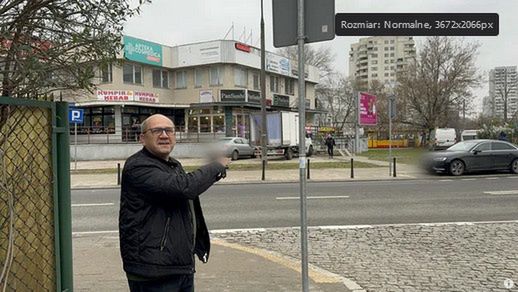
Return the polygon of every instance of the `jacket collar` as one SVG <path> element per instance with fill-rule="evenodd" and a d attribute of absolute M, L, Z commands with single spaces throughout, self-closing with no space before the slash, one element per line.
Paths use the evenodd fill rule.
<path fill-rule="evenodd" d="M 156 160 L 166 164 L 169 166 L 173 166 L 176 167 L 181 165 L 179 161 L 169 156 L 168 161 L 165 161 L 165 160 L 158 157 L 151 153 L 147 148 L 143 147 L 142 152 L 142 153 L 148 157 Z"/>

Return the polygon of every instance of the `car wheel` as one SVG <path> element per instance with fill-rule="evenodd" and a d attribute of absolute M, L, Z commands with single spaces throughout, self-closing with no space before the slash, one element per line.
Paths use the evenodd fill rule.
<path fill-rule="evenodd" d="M 285 151 L 285 155 L 284 153 L 286 160 L 291 160 L 293 157 L 293 150 L 291 148 L 287 148 Z"/>
<path fill-rule="evenodd" d="M 450 174 L 455 176 L 459 176 L 463 174 L 465 170 L 465 166 L 463 162 L 462 161 L 457 159 L 458 160 L 453 160 L 450 164 L 449 170 Z"/>
<path fill-rule="evenodd" d="M 515 174 L 518 174 L 518 159 L 515 159 L 511 164 L 511 172 Z"/>
<path fill-rule="evenodd" d="M 232 152 L 231 159 L 233 160 L 237 160 L 239 158 L 239 154 L 237 150 L 235 150 Z"/>

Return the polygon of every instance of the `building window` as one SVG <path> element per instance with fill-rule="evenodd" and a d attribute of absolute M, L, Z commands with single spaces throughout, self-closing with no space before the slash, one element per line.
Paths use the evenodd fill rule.
<path fill-rule="evenodd" d="M 378 63 L 378 61 L 376 60 L 372 60 L 371 63 L 372 64 L 374 65 Z"/>
<path fill-rule="evenodd" d="M 243 68 L 236 67 L 235 69 L 234 67 L 234 77 L 235 85 L 238 86 L 243 87 L 247 87 L 248 83 L 248 77 L 247 70 Z"/>
<path fill-rule="evenodd" d="M 278 77 L 272 76 L 270 76 L 270 91 L 273 92 L 279 92 L 279 82 Z"/>
<path fill-rule="evenodd" d="M 377 73 L 373 73 L 372 75 L 371 73 L 371 77 L 378 77 L 378 74 Z"/>
<path fill-rule="evenodd" d="M 253 74 L 253 89 L 258 90 L 259 90 L 260 83 L 259 79 L 259 75 L 257 74 Z"/>
<path fill-rule="evenodd" d="M 155 87 L 166 88 L 170 87 L 168 85 L 168 71 L 165 70 L 153 69 L 153 86 Z"/>
<path fill-rule="evenodd" d="M 186 71 L 177 71 L 175 74 L 176 77 L 175 82 L 176 82 L 175 87 L 177 89 L 182 89 L 187 88 L 186 81 Z"/>
<path fill-rule="evenodd" d="M 203 73 L 202 69 L 200 69 L 196 68 L 195 70 L 194 68 L 194 79 L 195 87 L 202 87 L 203 83 Z"/>
<path fill-rule="evenodd" d="M 219 66 L 217 67 L 211 67 L 209 72 L 210 84 L 211 85 L 221 85 L 222 83 L 221 84 L 222 79 L 220 75 L 222 74 L 222 73 Z"/>
<path fill-rule="evenodd" d="M 123 82 L 126 83 L 142 84 L 142 66 L 133 64 L 127 63 L 126 62 L 123 66 Z"/>
<path fill-rule="evenodd" d="M 108 64 L 101 67 L 101 82 L 104 83 L 111 83 L 112 81 L 112 65 L 110 64 Z"/>
<path fill-rule="evenodd" d="M 390 50 L 393 51 L 395 50 L 395 47 L 390 47 Z"/>
<path fill-rule="evenodd" d="M 286 77 L 285 80 L 285 94 L 292 95 L 294 95 L 294 80 L 288 77 Z"/>

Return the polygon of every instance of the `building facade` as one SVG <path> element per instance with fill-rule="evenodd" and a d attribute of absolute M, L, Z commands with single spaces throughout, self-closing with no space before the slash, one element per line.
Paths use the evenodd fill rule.
<path fill-rule="evenodd" d="M 397 74 L 398 70 L 402 70 L 408 63 L 416 57 L 415 43 L 412 37 L 404 36 L 378 36 L 374 37 L 361 38 L 358 43 L 351 44 L 349 55 L 349 76 L 354 77 L 360 86 L 366 90 L 370 87 L 375 80 L 383 84 L 395 83 L 397 79 Z"/>
<path fill-rule="evenodd" d="M 261 110 L 260 77 L 260 49 L 231 40 L 218 40 L 171 47 L 127 36 L 123 36 L 124 50 L 119 57 L 119 63 L 98 70 L 98 75 L 94 81 L 97 85 L 96 92 L 68 92 L 63 95 L 74 107 L 84 109 L 85 115 L 84 123 L 78 126 L 79 140 L 91 142 L 125 142 L 137 140 L 141 122 L 151 114 L 160 113 L 170 117 L 175 123 L 178 138 L 182 139 L 223 136 L 234 136 L 249 137 L 250 115 Z M 298 77 L 297 62 L 266 51 L 266 98 L 268 111 L 277 111 L 281 110 L 294 111 L 298 109 Z M 307 119 L 310 123 L 314 119 L 315 107 L 315 86 L 320 78 L 317 67 L 305 65 Z"/>
<path fill-rule="evenodd" d="M 483 102 L 484 107 L 483 110 L 483 114 L 490 117 L 502 119 L 504 118 L 505 96 L 507 96 L 507 119 L 517 118 L 516 117 L 518 110 L 518 83 L 517 66 L 504 66 L 500 67 L 496 67 L 489 72 L 489 96 L 486 97 Z"/>

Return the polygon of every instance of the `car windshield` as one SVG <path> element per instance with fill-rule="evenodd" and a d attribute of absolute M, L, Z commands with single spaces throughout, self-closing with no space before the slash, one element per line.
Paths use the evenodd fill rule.
<path fill-rule="evenodd" d="M 468 151 L 478 143 L 479 142 L 471 141 L 464 141 L 455 144 L 447 149 L 449 151 Z"/>

